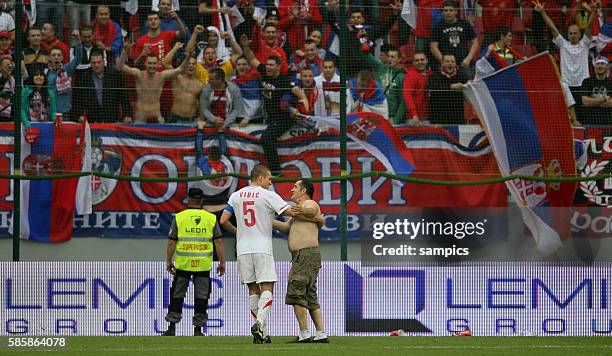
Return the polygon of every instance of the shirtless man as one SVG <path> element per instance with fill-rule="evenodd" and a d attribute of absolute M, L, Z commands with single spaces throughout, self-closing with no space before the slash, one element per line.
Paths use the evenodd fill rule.
<path fill-rule="evenodd" d="M 157 56 L 152 54 L 148 55 L 145 61 L 145 70 L 141 70 L 129 66 L 125 63 L 128 51 L 133 47 L 133 43 L 128 42 L 124 47 L 118 62 L 118 69 L 127 74 L 135 77 L 137 98 L 135 114 L 135 123 L 145 123 L 150 120 L 160 123 L 164 123 L 164 119 L 161 115 L 160 104 L 160 97 L 165 80 L 174 78 L 186 70 L 188 66 L 192 53 L 188 53 L 185 59 L 178 68 L 159 72 L 157 70 L 159 64 Z"/>
<path fill-rule="evenodd" d="M 172 87 L 173 99 L 171 112 L 165 120 L 169 123 L 178 123 L 195 124 L 199 116 L 199 99 L 204 86 L 201 82 L 194 77 L 197 62 L 195 58 L 189 58 L 187 70 L 183 73 L 175 77 L 172 82 Z M 172 69 L 172 59 L 177 52 L 184 47 L 179 41 L 170 52 L 166 56 L 163 61 L 163 65 L 165 69 Z"/>
<path fill-rule="evenodd" d="M 292 190 L 292 201 L 297 204 L 291 208 L 296 216 L 292 218 L 287 222 L 273 221 L 273 227 L 278 230 L 289 234 L 288 247 L 292 255 L 292 266 L 288 276 L 287 293 L 285 303 L 293 306 L 300 330 L 295 342 L 302 343 L 312 342 L 321 343 L 329 343 L 328 339 L 324 329 L 322 313 L 317 296 L 317 278 L 321 265 L 321 258 L 318 240 L 318 229 L 324 222 L 319 206 L 312 198 L 314 191 L 314 186 L 309 180 L 303 179 L 296 182 Z M 309 313 L 316 328 L 316 333 L 313 340 L 308 329 L 307 317 Z"/>

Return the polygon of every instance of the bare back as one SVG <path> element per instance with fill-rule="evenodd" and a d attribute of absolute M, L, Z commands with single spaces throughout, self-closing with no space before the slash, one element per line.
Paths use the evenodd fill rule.
<path fill-rule="evenodd" d="M 290 251 L 297 251 L 304 248 L 319 246 L 318 237 L 319 227 L 315 222 L 303 220 L 297 217 L 292 219 L 288 239 L 288 247 Z M 315 217 L 320 217 L 321 215 L 320 208 L 316 202 L 312 200 L 306 200 L 299 205 L 303 207 L 306 202 L 311 207 L 316 206 L 316 213 Z"/>
<path fill-rule="evenodd" d="M 158 72 L 153 75 L 149 75 L 145 71 L 141 71 L 137 76 L 135 76 L 137 99 L 135 116 L 140 117 L 161 117 L 160 104 L 160 98 L 165 80 L 163 76 Z"/>
<path fill-rule="evenodd" d="M 184 75 L 179 75 L 172 81 L 173 96 L 172 113 L 184 117 L 193 117 L 198 115 L 198 106 L 199 98 L 204 86 L 201 82 L 193 77 L 191 77 Z"/>

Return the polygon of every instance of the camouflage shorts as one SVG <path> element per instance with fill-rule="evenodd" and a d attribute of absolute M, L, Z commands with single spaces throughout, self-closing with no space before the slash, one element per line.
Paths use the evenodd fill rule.
<path fill-rule="evenodd" d="M 286 293 L 285 303 L 291 305 L 300 305 L 310 310 L 315 310 L 320 308 L 317 296 L 317 279 L 319 271 L 321 267 L 321 257 L 319 247 L 315 247 L 305 248 L 292 253 L 292 266 L 288 276 L 287 295 Z"/>

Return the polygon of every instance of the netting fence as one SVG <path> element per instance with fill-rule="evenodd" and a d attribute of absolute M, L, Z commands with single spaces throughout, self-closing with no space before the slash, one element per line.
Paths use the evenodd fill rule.
<path fill-rule="evenodd" d="M 601 2 L 431 1 L 364 0 L 360 1 L 159 1 L 154 9 L 129 2 L 120 6 L 40 2 L 37 6 L 19 3 L 3 10 L 0 25 L 0 107 L 1 127 L 0 235 L 60 242 L 74 236 L 107 237 L 166 236 L 173 214 L 185 206 L 188 187 L 202 187 L 210 210 L 221 211 L 231 193 L 248 184 L 248 174 L 257 163 L 268 165 L 275 177 L 274 190 L 289 201 L 294 180 L 313 178 L 316 198 L 326 218 L 321 238 L 341 242 L 340 259 L 347 260 L 347 241 L 371 232 L 373 224 L 395 214 L 410 214 L 413 219 L 490 214 L 516 205 L 540 218 L 515 220 L 536 236 L 536 245 L 545 256 L 555 249 L 538 239 L 541 221 L 550 227 L 559 221 L 559 236 L 609 237 L 610 222 L 600 226 L 595 222 L 608 216 L 610 182 L 608 126 L 612 117 L 610 66 L 610 3 Z M 92 213 L 79 215 L 79 198 L 92 196 Z M 67 225 L 55 224 L 53 219 L 70 220 Z M 510 236 L 508 225 L 499 234 Z"/>

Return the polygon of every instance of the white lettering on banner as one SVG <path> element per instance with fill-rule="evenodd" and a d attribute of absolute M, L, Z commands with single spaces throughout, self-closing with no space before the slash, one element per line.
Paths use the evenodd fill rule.
<path fill-rule="evenodd" d="M 602 139 L 601 148 L 598 147 L 598 138 L 592 138 L 586 139 L 583 141 L 586 149 L 587 153 L 600 154 L 603 152 L 612 153 L 612 137 L 603 137 Z"/>
<path fill-rule="evenodd" d="M 321 182 L 321 198 L 319 202 L 320 205 L 340 205 L 340 197 L 334 198 L 333 196 L 332 185 L 339 185 L 339 182 Z M 340 157 L 317 157 L 317 162 L 321 164 L 321 177 L 328 177 L 332 176 L 332 165 L 337 165 L 339 168 L 340 162 Z M 351 182 L 347 180 L 346 197 L 346 201 L 351 201 L 353 194 L 353 186 Z M 350 161 L 347 161 L 346 174 L 351 174 L 351 166 Z"/>
<path fill-rule="evenodd" d="M 606 152 L 612 152 L 612 149 L 610 144 L 612 141 L 612 137 L 605 137 L 604 140 L 603 147 L 603 151 Z"/>
<path fill-rule="evenodd" d="M 377 203 L 372 197 L 375 192 L 379 189 L 386 180 L 384 177 L 378 178 L 374 184 L 372 184 L 372 177 L 367 177 L 362 179 L 362 197 L 357 203 L 361 205 L 376 205 Z M 361 163 L 362 167 L 362 172 L 368 172 L 373 171 L 373 162 L 378 161 L 373 157 L 358 157 L 357 160 Z"/>
<path fill-rule="evenodd" d="M 178 170 L 174 162 L 170 158 L 160 155 L 152 154 L 150 155 L 144 155 L 138 158 L 134 163 L 130 173 L 133 177 L 140 177 L 144 165 L 149 162 L 156 161 L 162 164 L 165 168 L 167 172 L 162 172 L 160 176 L 174 178 L 178 177 Z M 164 183 L 167 184 L 166 191 L 161 196 L 153 197 L 146 194 L 142 188 L 143 182 L 135 181 L 131 181 L 130 185 L 135 195 L 143 202 L 151 204 L 159 204 L 168 200 L 176 193 L 178 184 L 179 183 L 173 182 Z"/>
<path fill-rule="evenodd" d="M 573 267 L 548 264 L 514 263 L 487 263 L 447 267 L 430 267 L 396 264 L 392 267 L 364 267 L 358 262 L 326 262 L 322 266 L 318 281 L 319 299 L 324 315 L 334 315 L 326 320 L 326 332 L 339 336 L 388 334 L 390 325 L 421 325 L 421 331 L 408 330 L 409 335 L 441 336 L 470 328 L 477 336 L 518 335 L 612 336 L 612 313 L 609 308 L 612 272 L 609 264 Z M 165 316 L 169 304 L 171 279 L 161 262 L 0 262 L 0 284 L 3 291 L 0 296 L 0 336 L 29 335 L 156 335 L 166 328 Z M 214 335 L 247 335 L 250 320 L 245 289 L 239 282 L 236 262 L 228 262 L 226 276 L 212 279 L 212 292 L 209 305 L 209 321 L 207 333 Z M 280 303 L 270 316 L 269 326 L 272 335 L 293 335 L 297 327 L 291 307 Z M 188 292 L 182 322 L 177 325 L 177 335 L 192 335 L 193 294 Z M 276 262 L 279 278 L 276 294 L 281 296 L 286 294 L 286 278 L 291 262 Z"/>
<path fill-rule="evenodd" d="M 138 225 L 138 228 L 149 229 L 158 229 L 160 225 L 158 221 L 160 213 L 151 212 L 110 212 L 104 211 L 86 215 L 76 215 L 74 219 L 74 228 L 110 228 L 133 229 Z"/>

